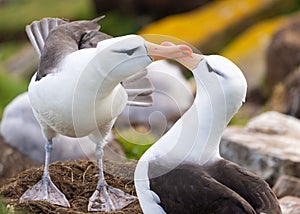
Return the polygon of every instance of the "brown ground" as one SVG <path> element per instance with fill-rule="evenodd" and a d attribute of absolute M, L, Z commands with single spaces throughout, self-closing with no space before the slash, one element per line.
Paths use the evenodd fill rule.
<path fill-rule="evenodd" d="M 4 184 L 8 182 L 9 182 L 9 178 L 16 176 L 16 175 L 24 170 L 34 166 L 39 166 L 39 164 L 31 160 L 13 148 L 8 145 L 4 143 L 3 139 L 0 135 L 0 187 Z"/>
<path fill-rule="evenodd" d="M 72 213 L 79 214 L 87 213 L 87 206 L 89 197 L 90 197 L 95 189 L 98 178 L 98 168 L 92 161 L 84 160 L 79 161 L 56 162 L 51 164 L 49 169 L 52 180 L 59 189 L 65 194 L 71 205 L 71 208 L 65 208 L 47 203 L 43 201 L 34 201 L 22 203 L 18 203 L 19 197 L 30 187 L 39 181 L 42 175 L 43 167 L 35 168 L 27 170 L 19 174 L 16 178 L 12 179 L 10 183 L 5 185 L 0 188 L 0 193 L 4 198 L 6 203 L 13 205 L 15 210 L 23 210 L 28 211 L 31 213 L 57 213 L 70 214 Z M 105 176 L 108 184 L 121 189 L 129 194 L 136 195 L 133 183 L 133 175 L 135 164 L 133 163 L 121 163 L 105 162 L 106 171 L 121 175 L 120 178 L 107 173 Z M 142 212 L 137 201 L 120 211 L 113 213 L 128 213 L 137 214 Z"/>
<path fill-rule="evenodd" d="M 27 211 L 30 213 L 41 213 L 82 214 L 87 213 L 87 206 L 89 197 L 90 197 L 95 189 L 98 178 L 98 170 L 97 166 L 94 162 L 87 160 L 56 162 L 51 164 L 49 169 L 52 180 L 59 189 L 65 194 L 71 205 L 71 208 L 65 208 L 48 203 L 44 201 L 34 201 L 22 203 L 18 203 L 18 200 L 25 191 L 40 180 L 43 172 L 43 166 L 36 168 L 30 168 L 32 167 L 41 165 L 32 161 L 9 146 L 5 144 L 0 135 L 0 149 L 1 153 L 0 158 L 0 194 L 3 198 L 5 203 L 12 205 L 15 210 L 22 210 Z M 136 195 L 133 183 L 133 175 L 136 163 L 132 162 L 122 163 L 120 162 L 104 161 L 105 177 L 108 184 L 114 187 L 119 188 L 128 193 L 134 195 Z M 114 213 L 138 214 L 142 212 L 138 202 L 136 201 L 135 203 L 131 204 L 122 210 Z M 26 172 L 22 170 L 27 169 Z M 100 212 L 92 212 L 96 213 Z"/>

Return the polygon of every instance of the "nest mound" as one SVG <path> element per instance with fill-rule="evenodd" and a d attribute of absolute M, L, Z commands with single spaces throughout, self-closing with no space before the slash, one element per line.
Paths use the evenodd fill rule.
<path fill-rule="evenodd" d="M 20 210 L 32 213 L 41 213 L 80 214 L 88 213 L 87 210 L 88 200 L 94 191 L 98 180 L 98 167 L 94 162 L 87 160 L 82 160 L 78 161 L 57 162 L 50 164 L 49 171 L 53 182 L 66 196 L 72 208 L 66 208 L 51 204 L 45 201 L 30 201 L 22 203 L 18 203 L 18 200 L 23 193 L 41 179 L 43 172 L 43 167 L 30 169 L 21 173 L 15 178 L 11 179 L 9 183 L 1 187 L 0 193 L 4 198 L 5 202 L 13 206 L 16 211 Z M 135 167 L 135 162 L 129 162 L 123 163 L 108 161 L 104 162 L 105 177 L 108 184 L 112 186 L 120 189 L 132 195 L 136 195 L 133 179 L 133 175 Z M 110 213 L 130 213 L 134 214 L 143 213 L 137 200 L 120 211 L 112 212 Z M 91 213 L 103 213 L 101 212 L 88 212 Z"/>

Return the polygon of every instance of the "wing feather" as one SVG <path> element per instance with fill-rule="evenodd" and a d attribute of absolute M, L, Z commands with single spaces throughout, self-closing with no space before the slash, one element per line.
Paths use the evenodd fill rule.
<path fill-rule="evenodd" d="M 152 163 L 149 168 L 150 186 L 151 190 L 155 192 L 160 198 L 160 204 L 167 213 L 211 213 L 228 214 L 237 213 L 254 214 L 256 213 L 249 203 L 234 191 L 222 184 L 206 173 L 204 169 L 199 165 L 187 164 L 180 165 L 168 172 L 158 177 L 153 176 L 157 170 L 162 172 L 164 166 L 156 163 Z"/>
<path fill-rule="evenodd" d="M 35 21 L 25 27 L 25 30 L 30 41 L 37 53 L 40 58 L 41 54 L 41 53 L 45 44 L 45 42 L 50 31 L 57 26 L 68 22 L 58 18 L 44 18 L 38 21 Z"/>

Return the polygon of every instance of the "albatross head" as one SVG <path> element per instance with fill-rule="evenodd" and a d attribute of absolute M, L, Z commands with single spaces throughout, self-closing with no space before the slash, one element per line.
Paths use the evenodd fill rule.
<path fill-rule="evenodd" d="M 185 45 L 176 45 L 169 47 L 148 42 L 142 37 L 137 35 L 129 35 L 103 40 L 97 44 L 97 51 L 101 56 L 101 62 L 106 62 L 101 65 L 105 70 L 116 73 L 122 77 L 129 76 L 142 70 L 154 60 L 163 59 L 167 58 L 172 59 L 184 56 L 188 56 L 192 54 L 192 49 Z"/>
<path fill-rule="evenodd" d="M 230 103 L 235 104 L 239 107 L 244 103 L 246 98 L 247 84 L 246 80 L 241 70 L 232 62 L 228 59 L 222 56 L 218 55 L 211 55 L 207 56 L 204 56 L 204 60 L 203 63 L 205 63 L 207 68 L 207 72 L 212 72 L 217 78 L 221 85 L 223 86 L 224 94 Z"/>
<path fill-rule="evenodd" d="M 247 84 L 246 80 L 241 70 L 232 62 L 228 59 L 222 56 L 218 55 L 208 55 L 194 54 L 191 56 L 179 58 L 178 57 L 177 61 L 185 66 L 192 71 L 195 77 L 197 85 L 197 93 L 202 93 L 205 89 L 205 93 L 209 93 L 210 99 L 211 104 L 219 107 L 216 109 L 221 109 L 220 106 L 223 106 L 226 111 L 226 122 L 228 123 L 233 116 L 235 114 L 245 101 L 246 98 Z"/>

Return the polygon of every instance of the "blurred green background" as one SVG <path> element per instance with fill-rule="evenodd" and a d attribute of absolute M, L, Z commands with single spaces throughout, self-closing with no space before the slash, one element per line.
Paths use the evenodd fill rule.
<path fill-rule="evenodd" d="M 267 68 L 266 61 L 266 51 L 274 33 L 291 19 L 299 18 L 300 6 L 300 0 L 187 0 L 183 1 L 165 0 L 45 0 L 0 0 L 0 121 L 6 105 L 16 96 L 22 92 L 26 91 L 31 75 L 36 71 L 38 59 L 25 34 L 25 26 L 33 21 L 46 17 L 57 17 L 71 20 L 90 19 L 106 14 L 106 18 L 100 22 L 102 31 L 113 36 L 118 36 L 132 33 L 143 34 L 162 34 L 172 36 L 185 41 L 206 54 L 218 53 L 227 57 L 241 67 L 247 79 L 249 87 L 248 92 L 248 101 L 231 122 L 231 124 L 244 124 L 253 116 L 269 108 L 266 104 L 271 95 L 264 92 L 273 89 L 266 89 L 265 76 Z M 117 139 L 122 145 L 127 157 L 136 159 L 156 140 L 152 135 L 141 137 L 125 131 L 120 135 L 116 134 Z M 4 206 L 0 204 L 0 213 L 14 213 L 7 210 Z M 144 142 L 140 147 L 137 142 Z"/>
<path fill-rule="evenodd" d="M 24 31 L 25 26 L 33 21 L 46 17 L 57 17 L 71 20 L 90 19 L 105 14 L 106 18 L 100 22 L 102 31 L 111 35 L 116 36 L 133 33 L 142 34 L 161 34 L 173 36 L 186 41 L 206 54 L 219 53 L 229 58 L 239 65 L 245 73 L 249 84 L 250 97 L 247 101 L 255 103 L 259 106 L 259 111 L 263 111 L 264 103 L 251 97 L 251 91 L 263 88 L 265 65 L 263 61 L 266 48 L 273 34 L 290 17 L 297 15 L 300 7 L 299 0 L 243 0 L 239 1 L 231 0 L 193 0 L 179 1 L 175 4 L 173 0 L 112 0 L 108 1 L 92 0 L 0 0 L 0 120 L 4 108 L 15 96 L 26 90 L 31 76 L 36 70 L 38 61 L 33 49 L 30 45 Z M 119 138 L 129 158 L 138 158 L 147 147 L 133 146 L 128 139 L 136 139 L 127 133 L 127 139 Z M 244 124 L 252 115 L 252 110 L 241 111 L 231 123 L 238 124 Z M 259 65 L 258 69 L 253 69 L 253 64 Z M 146 140 L 153 142 L 151 136 Z"/>

